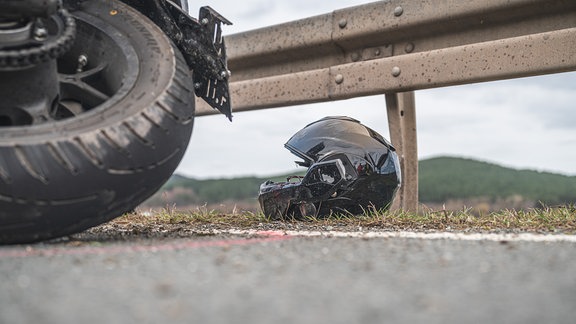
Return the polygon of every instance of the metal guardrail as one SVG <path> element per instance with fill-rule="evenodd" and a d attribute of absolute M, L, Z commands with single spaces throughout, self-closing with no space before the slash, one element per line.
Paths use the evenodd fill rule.
<path fill-rule="evenodd" d="M 225 38 L 232 76 L 230 86 L 234 112 L 344 99 L 366 95 L 386 94 L 391 140 L 400 153 L 404 182 L 395 206 L 414 211 L 417 207 L 417 156 L 414 90 L 571 71 L 576 70 L 576 0 L 462 0 L 446 1 L 424 0 L 418 1 L 392 0 L 374 2 L 296 21 L 231 35 Z M 201 116 L 217 112 L 197 100 L 197 115 Z"/>

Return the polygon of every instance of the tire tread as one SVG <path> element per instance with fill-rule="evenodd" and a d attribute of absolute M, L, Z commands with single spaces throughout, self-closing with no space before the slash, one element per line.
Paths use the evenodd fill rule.
<path fill-rule="evenodd" d="M 14 152 L 17 159 L 21 167 L 33 178 L 39 181 L 45 185 L 48 185 L 50 182 L 47 176 L 40 169 L 36 167 L 32 161 L 28 156 L 22 146 L 18 145 L 14 147 Z"/>

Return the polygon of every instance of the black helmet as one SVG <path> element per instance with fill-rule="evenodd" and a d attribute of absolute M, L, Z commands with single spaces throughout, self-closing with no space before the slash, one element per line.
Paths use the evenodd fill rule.
<path fill-rule="evenodd" d="M 291 137 L 284 147 L 304 160 L 296 164 L 309 168 L 304 177 L 291 177 L 285 182 L 277 182 L 267 181 L 260 186 L 259 199 L 260 205 L 266 216 L 275 219 L 309 216 L 324 216 L 335 213 L 361 214 L 369 208 L 383 209 L 389 207 L 400 184 L 401 178 L 398 157 L 392 145 L 379 134 L 354 119 L 347 117 L 326 117 L 308 125 Z M 291 181 L 292 178 L 298 178 L 298 181 Z"/>

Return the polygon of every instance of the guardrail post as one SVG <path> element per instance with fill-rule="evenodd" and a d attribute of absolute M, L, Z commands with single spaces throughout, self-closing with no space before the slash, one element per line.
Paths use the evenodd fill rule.
<path fill-rule="evenodd" d="M 385 94 L 391 143 L 396 148 L 399 157 L 402 175 L 402 183 L 397 196 L 391 207 L 392 210 L 399 209 L 406 211 L 417 212 L 418 208 L 418 170 L 417 137 L 415 106 L 415 96 L 413 91 L 408 92 Z"/>

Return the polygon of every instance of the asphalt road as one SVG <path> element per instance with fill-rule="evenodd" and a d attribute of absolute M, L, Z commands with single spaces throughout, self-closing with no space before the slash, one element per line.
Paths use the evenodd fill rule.
<path fill-rule="evenodd" d="M 574 323 L 576 315 L 576 242 L 466 241 L 447 239 L 387 238 L 335 238 L 319 237 L 216 235 L 178 239 L 119 242 L 75 242 L 26 246 L 0 247 L 0 323 L 325 323 L 396 323 L 401 322 L 450 323 Z"/>

